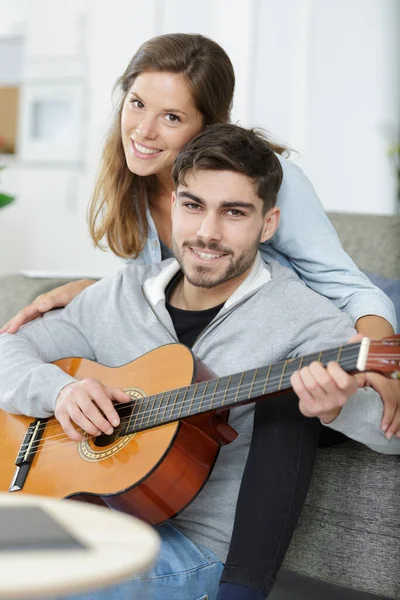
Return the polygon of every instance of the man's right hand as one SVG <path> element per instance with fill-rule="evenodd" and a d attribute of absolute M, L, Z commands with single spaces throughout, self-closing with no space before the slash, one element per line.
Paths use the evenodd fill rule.
<path fill-rule="evenodd" d="M 80 441 L 84 439 L 84 435 L 77 430 L 74 425 L 76 425 L 90 435 L 95 436 L 103 434 L 111 435 L 120 422 L 119 416 L 113 404 L 113 400 L 122 403 L 131 402 L 131 397 L 120 389 L 116 388 L 108 388 L 98 381 L 91 379 L 85 379 L 67 385 L 61 390 L 56 400 L 55 417 L 60 423 L 65 433 L 74 441 Z"/>
<path fill-rule="evenodd" d="M 97 281 L 85 279 L 69 283 L 54 289 L 47 293 L 39 296 L 30 304 L 19 312 L 0 329 L 0 333 L 16 333 L 22 325 L 41 316 L 45 313 L 55 308 L 62 308 L 66 306 L 80 293 L 86 288 Z"/>

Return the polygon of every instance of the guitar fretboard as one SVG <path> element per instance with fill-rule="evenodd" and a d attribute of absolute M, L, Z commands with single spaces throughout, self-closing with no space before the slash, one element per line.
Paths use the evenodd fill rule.
<path fill-rule="evenodd" d="M 267 395 L 290 389 L 290 377 L 294 372 L 318 360 L 325 366 L 331 361 L 337 361 L 345 371 L 352 371 L 356 369 L 360 346 L 360 342 L 304 356 L 299 358 L 289 359 L 264 367 L 254 369 L 193 384 L 146 397 L 134 403 L 128 423 L 120 435 L 124 435 L 140 431 L 199 414 L 220 409 L 227 409 L 259 399 Z"/>

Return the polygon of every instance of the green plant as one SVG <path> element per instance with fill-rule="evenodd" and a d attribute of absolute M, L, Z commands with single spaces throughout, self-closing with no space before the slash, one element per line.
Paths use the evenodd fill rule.
<path fill-rule="evenodd" d="M 1 208 L 13 202 L 14 201 L 14 197 L 4 193 L 0 193 L 0 208 Z M 0 171 L 4 169 L 5 167 L 4 165 L 0 165 Z"/>

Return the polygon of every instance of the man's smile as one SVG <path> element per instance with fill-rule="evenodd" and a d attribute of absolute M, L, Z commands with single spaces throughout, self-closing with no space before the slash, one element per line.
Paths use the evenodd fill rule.
<path fill-rule="evenodd" d="M 227 255 L 226 253 L 219 253 L 210 251 L 206 251 L 195 248 L 194 248 L 190 246 L 188 247 L 192 254 L 194 254 L 194 255 L 202 260 L 210 261 L 218 259 L 223 257 Z"/>

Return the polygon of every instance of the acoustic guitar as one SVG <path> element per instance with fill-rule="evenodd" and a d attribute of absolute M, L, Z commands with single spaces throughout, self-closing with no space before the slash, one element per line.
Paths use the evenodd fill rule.
<path fill-rule="evenodd" d="M 9 414 L 0 410 L 0 429 L 2 436 L 0 467 L 0 491 L 21 494 L 37 494 L 60 498 L 70 498 L 109 506 L 137 516 L 153 524 L 159 524 L 179 513 L 195 498 L 209 477 L 221 446 L 234 440 L 237 434 L 227 423 L 228 410 L 234 407 L 267 398 L 290 389 L 290 377 L 293 372 L 317 359 L 325 365 L 330 361 L 335 360 L 348 372 L 371 370 L 396 377 L 400 376 L 400 334 L 378 342 L 365 338 L 360 342 L 255 369 L 218 378 L 183 345 L 173 344 L 163 346 L 119 368 L 110 368 L 82 358 L 66 358 L 53 363 L 76 379 L 93 378 L 107 386 L 122 388 L 133 397 L 131 403 L 115 405 L 121 420 L 112 435 L 86 436 L 82 442 L 71 441 L 55 418 L 41 419 Z"/>

